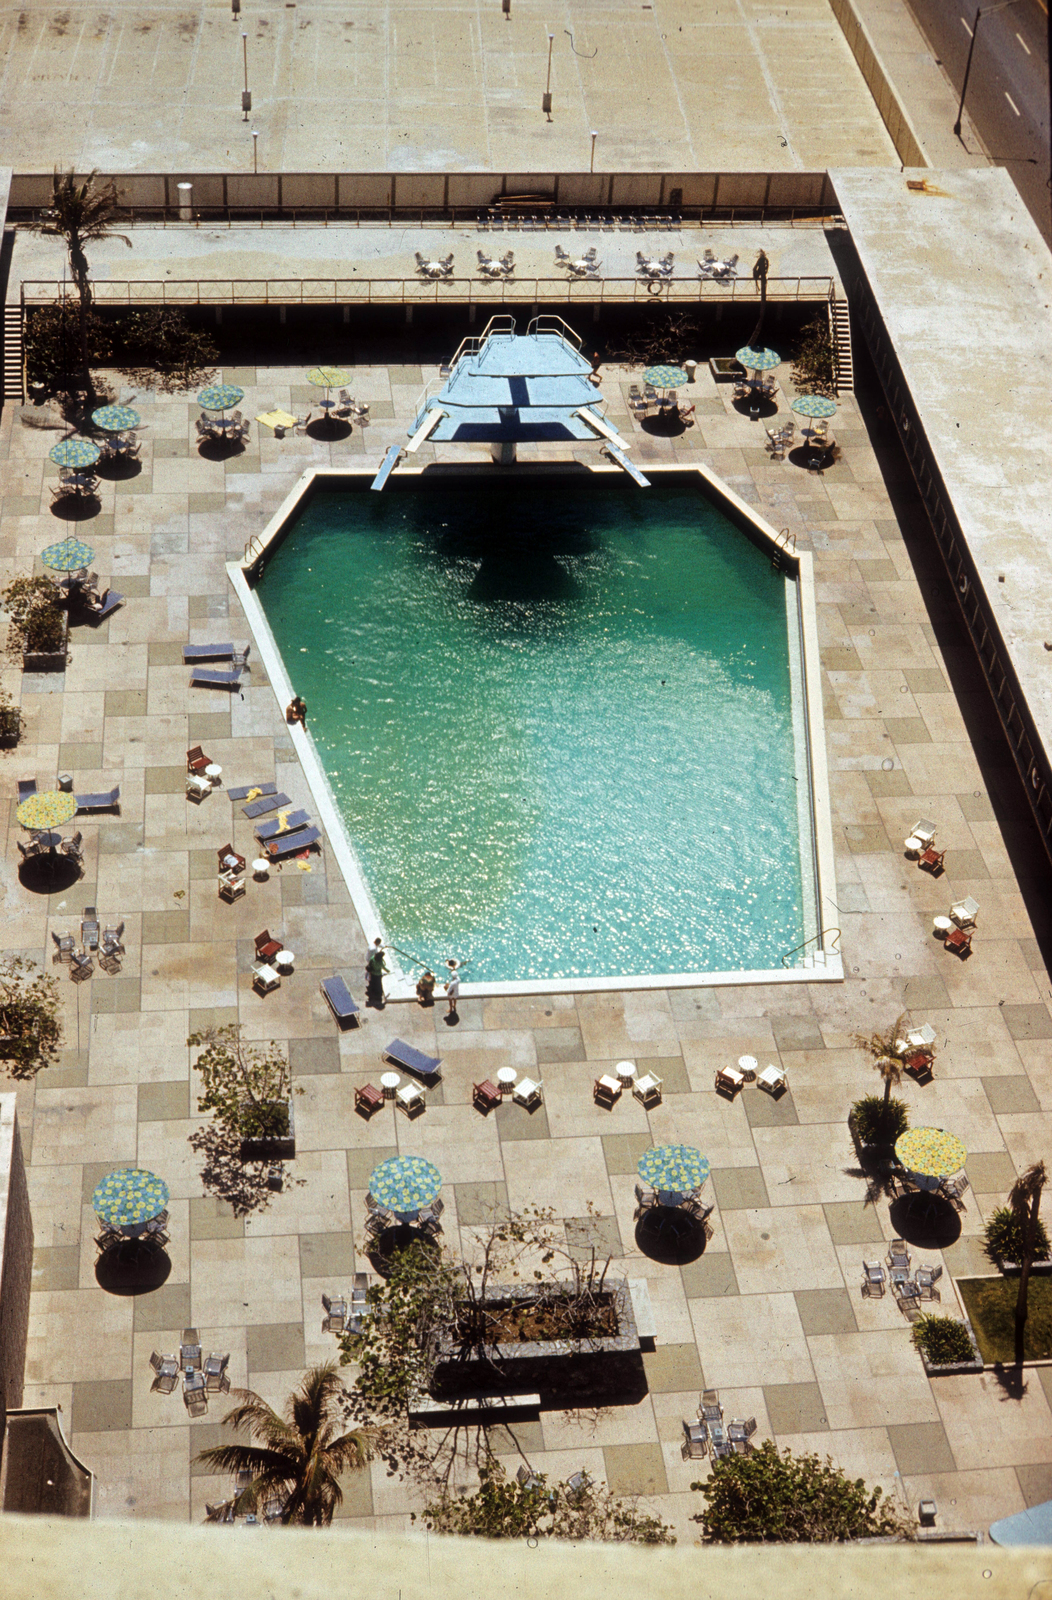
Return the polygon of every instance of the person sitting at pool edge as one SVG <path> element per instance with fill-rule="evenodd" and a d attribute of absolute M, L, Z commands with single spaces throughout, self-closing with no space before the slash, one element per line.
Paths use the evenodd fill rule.
<path fill-rule="evenodd" d="M 285 711 L 286 723 L 291 724 L 298 723 L 305 727 L 307 718 L 307 705 L 300 696 L 296 695 L 290 702 Z"/>
<path fill-rule="evenodd" d="M 432 1006 L 434 1002 L 434 992 L 436 985 L 436 975 L 428 969 L 423 972 L 416 985 L 416 992 L 419 1003 L 423 1006 Z"/>

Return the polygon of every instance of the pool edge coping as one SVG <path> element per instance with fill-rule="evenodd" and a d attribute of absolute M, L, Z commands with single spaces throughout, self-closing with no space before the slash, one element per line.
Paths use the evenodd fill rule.
<path fill-rule="evenodd" d="M 844 978 L 839 925 L 828 917 L 840 915 L 831 891 L 836 882 L 813 566 L 811 552 L 788 551 L 771 525 L 704 464 L 647 464 L 648 473 L 695 473 L 747 523 L 771 555 L 794 571 L 798 587 L 804 673 L 805 721 L 808 735 L 818 928 L 800 950 L 814 944 L 816 965 L 712 972 L 546 979 L 461 984 L 464 998 L 840 981 Z M 242 560 L 225 563 L 228 577 L 240 601 L 282 715 L 294 692 L 264 611 L 248 576 L 261 570 L 268 553 L 319 479 L 373 480 L 372 468 L 313 466 L 303 471 L 261 532 L 247 540 Z M 286 724 L 330 845 L 342 873 L 367 944 L 384 934 L 382 923 L 308 729 L 299 724 Z M 523 476 L 565 471 L 570 463 L 544 462 L 502 467 L 486 463 L 449 463 L 451 469 L 475 476 L 496 473 Z M 395 1001 L 416 999 L 414 981 L 395 966 L 390 973 L 385 998 Z M 581 472 L 621 476 L 621 467 L 572 462 Z M 433 464 L 400 469 L 400 476 L 422 476 Z M 837 935 L 831 945 L 824 943 L 828 934 Z"/>

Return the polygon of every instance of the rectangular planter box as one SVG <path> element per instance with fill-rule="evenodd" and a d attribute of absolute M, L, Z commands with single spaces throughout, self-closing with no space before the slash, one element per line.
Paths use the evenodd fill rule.
<path fill-rule="evenodd" d="M 61 649 L 51 652 L 39 652 L 23 651 L 23 672 L 56 672 L 65 670 L 68 659 L 68 637 L 69 629 L 68 616 L 63 613 L 63 641 Z"/>
<path fill-rule="evenodd" d="M 973 1361 L 939 1364 L 930 1363 L 923 1352 L 919 1352 L 927 1376 L 934 1376 L 982 1373 L 984 1369 L 984 1364 L 971 1323 L 966 1314 L 962 1310 L 962 1318 L 971 1339 L 975 1355 Z"/>
<path fill-rule="evenodd" d="M 464 1358 L 449 1340 L 438 1347 L 432 1390 L 433 1398 L 445 1399 L 483 1393 L 538 1391 L 542 1394 L 603 1395 L 609 1398 L 636 1399 L 645 1385 L 640 1342 L 627 1281 L 619 1280 L 609 1286 L 617 1324 L 617 1335 L 570 1341 L 541 1341 L 494 1345 Z M 520 1303 L 537 1297 L 539 1291 L 530 1286 L 492 1286 L 487 1302 L 496 1305 L 514 1301 Z"/>
<path fill-rule="evenodd" d="M 1052 1260 L 1034 1261 L 1031 1266 L 1031 1275 L 1047 1275 L 1052 1273 Z M 1021 1264 L 999 1259 L 998 1263 L 1003 1274 L 1007 1276 L 1019 1275 L 1021 1271 Z"/>
<path fill-rule="evenodd" d="M 242 1161 L 259 1160 L 277 1161 L 294 1159 L 296 1152 L 293 1104 L 290 1096 L 288 1103 L 288 1134 L 284 1136 L 242 1139 L 240 1149 L 240 1157 Z"/>
<path fill-rule="evenodd" d="M 745 369 L 735 358 L 720 358 L 714 357 L 709 359 L 710 372 L 717 383 L 734 381 L 747 376 Z"/>

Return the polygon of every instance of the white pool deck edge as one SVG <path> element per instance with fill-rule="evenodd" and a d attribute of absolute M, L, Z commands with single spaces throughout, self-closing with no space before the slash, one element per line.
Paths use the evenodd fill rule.
<path fill-rule="evenodd" d="M 805 706 L 809 748 L 818 927 L 807 943 L 820 953 L 814 965 L 740 970 L 462 983 L 464 998 L 843 981 L 842 953 L 824 938 L 839 933 L 838 912 L 833 895 L 836 881 L 826 751 L 812 557 L 809 552 L 786 552 L 772 526 L 704 465 L 648 465 L 649 473 L 695 472 L 748 523 L 771 552 L 796 572 L 802 633 Z M 227 563 L 227 574 L 243 609 L 283 717 L 294 692 L 265 612 L 247 575 L 260 566 L 318 480 L 372 481 L 373 469 L 312 467 L 301 475 L 261 533 L 248 542 L 243 560 Z M 384 928 L 308 728 L 290 723 L 287 727 L 332 851 L 344 878 L 367 943 L 384 936 Z M 512 473 L 528 477 L 582 466 L 568 462 L 511 467 L 450 465 L 450 473 Z M 415 978 L 394 964 L 384 986 L 387 1001 L 415 1000 Z M 604 464 L 583 468 L 597 474 L 618 475 L 622 469 Z M 419 476 L 435 467 L 399 468 L 399 476 Z"/>

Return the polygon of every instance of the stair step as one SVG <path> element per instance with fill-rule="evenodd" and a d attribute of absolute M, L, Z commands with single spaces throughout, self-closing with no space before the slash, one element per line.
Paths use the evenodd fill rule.
<path fill-rule="evenodd" d="M 0 399 L 23 402 L 25 398 L 23 376 L 22 308 L 20 304 L 4 304 L 2 341 L 3 345 L 2 376 L 2 393 Z"/>

